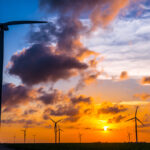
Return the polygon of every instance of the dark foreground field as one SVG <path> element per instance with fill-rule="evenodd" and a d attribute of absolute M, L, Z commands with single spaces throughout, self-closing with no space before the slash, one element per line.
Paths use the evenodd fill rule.
<path fill-rule="evenodd" d="M 6 149 L 7 150 L 150 150 L 150 144 L 148 143 L 137 143 L 139 144 L 133 143 L 93 143 L 83 144 L 85 143 L 79 144 L 75 144 L 67 143 L 65 144 L 1 144 L 0 146 L 0 150 Z"/>

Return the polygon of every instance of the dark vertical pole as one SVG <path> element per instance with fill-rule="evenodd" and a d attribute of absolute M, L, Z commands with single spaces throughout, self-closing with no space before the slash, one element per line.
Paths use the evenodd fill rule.
<path fill-rule="evenodd" d="M 35 136 L 37 135 L 33 135 L 34 139 L 34 145 L 35 143 Z"/>
<path fill-rule="evenodd" d="M 0 28 L 0 128 L 1 126 L 1 112 L 2 98 L 2 91 L 3 77 L 3 64 L 4 50 L 4 30 Z"/>
<path fill-rule="evenodd" d="M 128 133 L 129 142 L 130 144 L 130 133 Z"/>
<path fill-rule="evenodd" d="M 14 145 L 15 143 L 16 135 L 15 137 L 14 135 Z"/>
<path fill-rule="evenodd" d="M 55 134 L 55 143 L 57 143 L 57 124 L 55 122 L 55 132 L 54 130 Z"/>
<path fill-rule="evenodd" d="M 59 130 L 59 144 L 60 142 L 60 128 Z"/>
<path fill-rule="evenodd" d="M 138 138 L 137 131 L 137 121 L 135 117 L 135 128 L 136 140 L 136 144 L 138 142 Z"/>

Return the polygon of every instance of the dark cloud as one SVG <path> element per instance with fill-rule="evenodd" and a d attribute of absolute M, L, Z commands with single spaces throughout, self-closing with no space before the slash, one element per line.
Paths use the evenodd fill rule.
<path fill-rule="evenodd" d="M 24 103 L 32 99 L 31 98 L 29 95 L 30 90 L 31 91 L 30 89 L 22 85 L 16 86 L 14 84 L 10 83 L 7 83 L 3 85 L 3 95 L 2 100 L 3 100 L 2 102 L 4 106 L 8 106 L 10 107 L 12 106 L 23 102 Z M 8 110 L 11 108 L 7 108 Z"/>
<path fill-rule="evenodd" d="M 68 116 L 70 117 L 65 118 L 63 122 L 76 122 L 81 118 L 78 114 L 77 116 L 70 116 L 72 117 Z"/>
<path fill-rule="evenodd" d="M 100 113 L 105 114 L 107 114 L 112 113 L 110 114 L 115 114 L 126 111 L 128 109 L 121 105 L 114 105 L 112 106 L 103 106 L 102 108 L 98 109 L 98 114 L 102 114 Z"/>
<path fill-rule="evenodd" d="M 38 110 L 34 109 L 27 109 L 29 110 L 25 110 L 23 114 L 23 116 L 24 116 L 36 113 Z"/>
<path fill-rule="evenodd" d="M 58 0 L 60 1 L 52 0 L 40 0 L 40 7 L 42 10 L 46 10 L 48 13 L 57 12 L 58 12 L 60 16 L 68 15 L 74 18 L 84 14 L 88 15 L 88 16 L 91 20 L 94 27 L 99 26 L 97 25 L 105 26 L 115 19 L 114 18 L 119 14 L 119 13 L 121 9 L 128 5 L 130 1 L 128 0 L 91 0 L 75 0 L 71 1 L 67 0 Z"/>
<path fill-rule="evenodd" d="M 79 113 L 79 109 L 81 108 L 77 107 L 76 109 L 73 105 L 70 104 L 66 105 L 68 104 L 64 105 L 57 105 L 55 109 L 53 108 L 48 108 L 44 111 L 43 118 L 45 119 L 47 119 L 51 116 L 49 115 L 58 116 L 74 116 L 78 114 Z"/>
<path fill-rule="evenodd" d="M 64 101 L 65 97 L 64 99 L 65 96 L 62 92 L 57 89 L 53 89 L 49 92 L 45 92 L 43 90 L 41 93 L 40 91 L 38 92 L 42 95 L 38 97 L 38 101 L 39 100 L 45 104 L 45 105 L 59 103 L 57 102 Z"/>
<path fill-rule="evenodd" d="M 72 57 L 67 56 L 63 55 L 59 55 L 52 53 L 51 49 L 49 47 L 45 46 L 42 44 L 36 44 L 31 47 L 17 54 L 14 54 L 11 59 L 12 65 L 8 70 L 10 74 L 18 76 L 21 78 L 22 82 L 28 85 L 38 84 L 38 83 L 42 82 L 51 81 L 55 82 L 60 79 L 67 79 L 77 73 L 76 70 L 83 70 L 87 68 L 88 66 L 84 63 L 79 62 L 78 60 Z"/>
<path fill-rule="evenodd" d="M 56 52 L 59 53 L 75 57 L 82 58 L 83 58 L 88 55 L 96 54 L 96 53 L 89 50 L 85 47 L 83 45 L 80 40 L 81 35 L 85 34 L 87 31 L 87 27 L 83 25 L 81 21 L 80 20 L 68 17 L 61 17 L 59 18 L 58 18 L 52 22 L 39 26 L 39 30 L 38 31 L 33 29 L 29 32 L 28 37 L 30 43 L 39 44 L 39 43 L 51 45 L 56 44 L 55 47 Z"/>
<path fill-rule="evenodd" d="M 116 116 L 108 120 L 108 123 L 119 123 L 121 121 L 123 121 L 121 120 L 125 118 L 125 116 L 119 115 L 117 116 Z"/>
<path fill-rule="evenodd" d="M 1 121 L 3 122 L 1 123 L 8 124 L 17 124 L 15 123 L 20 124 L 29 125 L 33 124 L 37 124 L 35 120 L 27 119 L 28 120 L 24 119 L 20 119 L 16 120 L 12 119 L 6 119 Z"/>
<path fill-rule="evenodd" d="M 71 98 L 71 102 L 74 104 L 82 103 L 86 103 L 90 104 L 91 102 L 91 97 L 78 96 L 80 97 L 75 97 Z"/>

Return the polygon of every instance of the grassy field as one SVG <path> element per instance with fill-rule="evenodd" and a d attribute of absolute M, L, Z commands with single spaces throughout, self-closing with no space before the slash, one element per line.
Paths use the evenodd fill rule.
<path fill-rule="evenodd" d="M 77 144 L 68 143 L 64 144 L 7 144 L 3 145 L 5 146 L 13 150 L 13 149 L 16 150 L 150 150 L 150 143 L 137 143 L 139 144 L 133 143 L 87 143 Z"/>

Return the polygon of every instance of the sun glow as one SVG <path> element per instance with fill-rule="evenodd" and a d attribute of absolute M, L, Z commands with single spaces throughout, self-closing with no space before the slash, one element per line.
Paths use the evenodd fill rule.
<path fill-rule="evenodd" d="M 108 130 L 108 126 L 104 126 L 104 131 L 107 131 Z"/>

